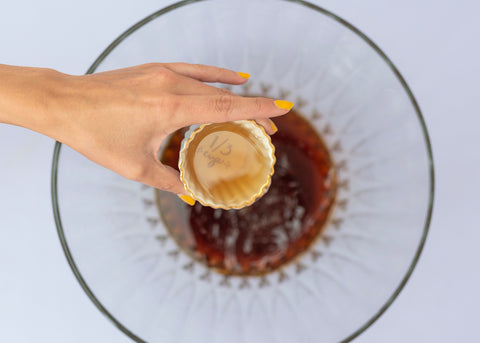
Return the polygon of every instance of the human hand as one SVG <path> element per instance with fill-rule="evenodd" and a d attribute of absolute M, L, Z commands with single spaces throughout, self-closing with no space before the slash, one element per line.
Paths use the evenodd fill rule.
<path fill-rule="evenodd" d="M 235 85 L 244 84 L 248 80 L 233 71 L 209 66 L 180 63 L 148 64 L 106 72 L 83 76 L 57 75 L 60 87 L 55 90 L 56 100 L 48 109 L 54 111 L 61 125 L 56 125 L 60 130 L 43 130 L 49 135 L 74 149 L 93 161 L 129 179 L 138 181 L 156 188 L 179 194 L 186 193 L 177 171 L 161 163 L 158 158 L 158 151 L 163 140 L 171 133 L 180 128 L 194 124 L 230 121 L 244 119 L 256 119 L 271 135 L 275 129 L 267 118 L 286 114 L 293 105 L 292 103 L 259 97 L 252 98 L 238 96 L 226 90 L 209 85 L 203 82 L 218 82 Z"/>

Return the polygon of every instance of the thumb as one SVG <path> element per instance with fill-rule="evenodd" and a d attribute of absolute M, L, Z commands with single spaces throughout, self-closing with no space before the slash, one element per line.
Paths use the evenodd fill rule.
<path fill-rule="evenodd" d="M 152 162 L 143 173 L 142 177 L 139 181 L 145 184 L 153 187 L 158 189 L 174 193 L 180 195 L 188 194 L 183 184 L 180 179 L 178 171 L 168 166 L 164 165 L 159 161 L 152 161 Z"/>

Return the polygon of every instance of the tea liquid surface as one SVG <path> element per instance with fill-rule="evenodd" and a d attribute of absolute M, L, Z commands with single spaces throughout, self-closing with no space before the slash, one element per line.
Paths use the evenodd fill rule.
<path fill-rule="evenodd" d="M 234 275 L 258 275 L 267 273 L 290 261 L 307 249 L 321 232 L 327 221 L 335 199 L 336 191 L 336 177 L 333 164 L 325 144 L 308 122 L 294 111 L 290 111 L 287 115 L 273 119 L 279 130 L 271 139 L 275 147 L 276 163 L 271 185 L 267 193 L 250 206 L 237 210 L 224 210 L 205 207 L 197 202 L 193 207 L 184 203 L 175 195 L 165 192 L 157 191 L 157 204 L 162 218 L 170 234 L 180 247 L 193 258 L 222 273 Z M 181 129 L 173 134 L 161 157 L 163 163 L 178 170 L 178 155 L 185 130 Z"/>

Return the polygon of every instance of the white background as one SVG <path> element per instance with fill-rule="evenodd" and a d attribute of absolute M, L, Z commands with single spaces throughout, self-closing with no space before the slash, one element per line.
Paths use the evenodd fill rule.
<path fill-rule="evenodd" d="M 480 113 L 479 108 L 480 44 L 479 1 L 452 1 L 415 0 L 391 1 L 318 0 L 314 2 L 350 21 L 381 47 L 401 71 L 416 96 L 425 117 L 433 145 L 437 179 L 434 215 L 428 240 L 418 266 L 400 296 L 383 316 L 354 342 L 456 342 L 479 341 L 480 307 L 480 250 L 478 246 L 480 239 L 480 180 Z M 54 141 L 15 126 L 0 125 L 0 342 L 131 342 L 128 338 L 110 323 L 88 299 L 74 277 L 65 259 L 56 232 L 50 203 L 50 167 Z M 83 74 L 98 55 L 113 39 L 135 22 L 172 2 L 168 0 L 85 0 L 81 1 L 49 0 L 0 0 L 0 63 L 54 68 L 66 73 Z"/>

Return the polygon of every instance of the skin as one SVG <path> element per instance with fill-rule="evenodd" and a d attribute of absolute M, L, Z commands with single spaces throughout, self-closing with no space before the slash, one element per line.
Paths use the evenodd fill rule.
<path fill-rule="evenodd" d="M 0 122 L 24 127 L 46 135 L 69 146 L 94 162 L 107 168 L 126 178 L 178 194 L 186 193 L 177 171 L 160 163 L 158 153 L 160 145 L 169 134 L 180 128 L 194 124 L 230 121 L 244 119 L 256 119 L 270 135 L 275 133 L 268 118 L 285 114 L 289 110 L 277 107 L 274 100 L 260 97 L 242 97 L 205 83 L 210 82 L 239 85 L 248 80 L 234 71 L 210 66 L 179 63 L 160 64 L 154 63 L 89 75 L 75 76 L 48 69 L 19 67 L 0 65 Z"/>

